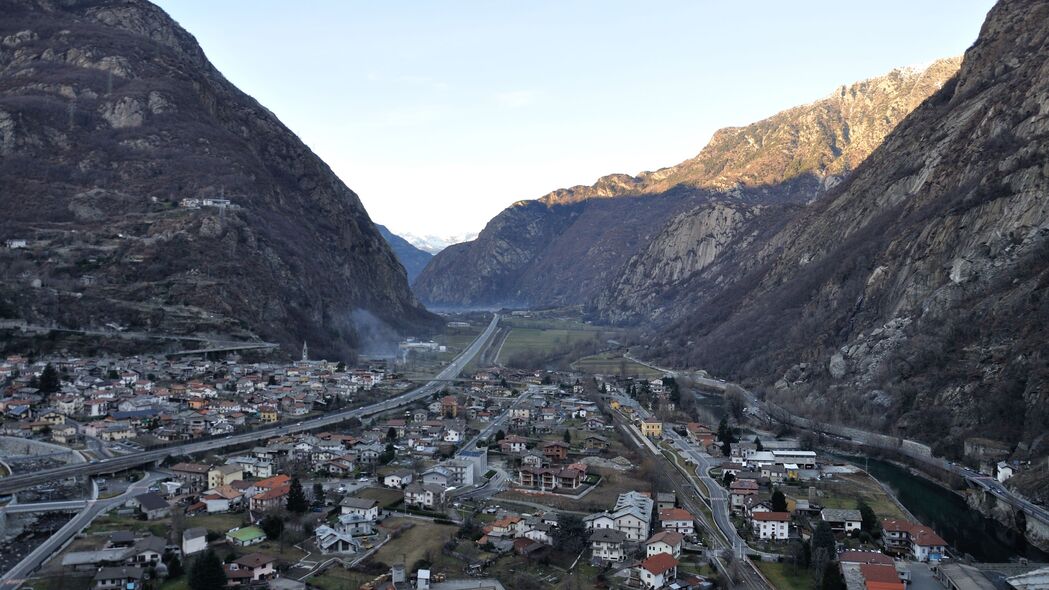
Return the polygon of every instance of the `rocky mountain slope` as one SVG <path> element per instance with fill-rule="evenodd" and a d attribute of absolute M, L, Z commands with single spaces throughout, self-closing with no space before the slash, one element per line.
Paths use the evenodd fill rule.
<path fill-rule="evenodd" d="M 692 273 L 661 306 L 675 310 L 672 321 L 651 332 L 652 356 L 676 365 L 702 367 L 722 376 L 746 380 L 775 400 L 824 419 L 875 426 L 932 443 L 945 452 L 958 452 L 963 437 L 977 435 L 1016 444 L 1018 457 L 1049 455 L 1049 365 L 1043 337 L 1049 327 L 1049 50 L 1049 1 L 1000 2 L 990 13 L 975 44 L 966 52 L 960 72 L 898 125 L 846 181 L 769 235 L 757 231 L 753 244 L 723 249 L 724 259 L 708 253 L 734 238 L 703 225 L 718 215 L 735 219 L 736 235 L 751 235 L 745 211 L 711 211 L 681 223 L 684 235 L 703 235 L 711 245 L 688 260 Z M 654 255 L 632 267 L 647 276 L 678 271 Z M 642 293 L 643 286 L 621 284 L 621 293 Z M 619 309 L 625 299 L 604 308 Z M 690 285 L 717 285 L 693 290 Z"/>
<path fill-rule="evenodd" d="M 43 1 L 0 0 L 0 209 L 0 239 L 26 241 L 26 247 L 0 251 L 0 316 L 68 327 L 114 324 L 138 330 L 178 334 L 197 333 L 276 340 L 296 350 L 305 339 L 318 354 L 351 355 L 359 343 L 358 324 L 384 323 L 400 330 L 423 330 L 437 321 L 411 296 L 405 274 L 354 193 L 274 115 L 228 82 L 208 61 L 194 39 L 160 9 L 142 0 Z"/>
<path fill-rule="evenodd" d="M 624 274 L 625 265 L 639 253 L 658 246 L 651 243 L 676 217 L 707 206 L 741 207 L 753 218 L 756 212 L 790 216 L 802 204 L 815 199 L 861 161 L 899 121 L 956 71 L 959 59 L 943 59 L 924 69 L 898 69 L 884 76 L 841 87 L 822 100 L 782 112 L 748 127 L 721 129 L 697 156 L 675 166 L 634 176 L 620 174 L 603 177 L 593 185 L 558 190 L 535 201 L 518 202 L 493 219 L 475 241 L 454 246 L 438 254 L 414 284 L 417 295 L 427 303 L 440 306 L 560 305 L 590 302 Z M 631 318 L 647 310 L 628 308 L 618 315 Z M 775 226 L 776 220 L 761 221 Z"/>
<path fill-rule="evenodd" d="M 416 247 L 402 237 L 393 233 L 383 225 L 376 225 L 377 229 L 392 249 L 395 255 L 406 271 L 409 284 L 412 283 L 433 256 L 432 254 Z"/>

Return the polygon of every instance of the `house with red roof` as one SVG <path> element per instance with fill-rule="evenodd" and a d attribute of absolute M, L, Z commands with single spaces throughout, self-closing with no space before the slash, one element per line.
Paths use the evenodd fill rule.
<path fill-rule="evenodd" d="M 677 568 L 679 562 L 670 553 L 659 553 L 647 558 L 638 565 L 637 570 L 639 579 L 643 588 L 654 589 L 661 588 L 676 578 Z"/>
<path fill-rule="evenodd" d="M 786 512 L 778 512 L 764 511 L 764 512 L 751 512 L 751 522 L 753 531 L 760 539 L 783 540 L 787 540 L 789 537 L 790 514 Z"/>

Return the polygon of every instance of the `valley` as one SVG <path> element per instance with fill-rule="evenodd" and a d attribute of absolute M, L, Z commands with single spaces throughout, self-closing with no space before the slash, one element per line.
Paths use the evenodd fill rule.
<path fill-rule="evenodd" d="M 157 0 L 0 0 L 0 590 L 580 590 L 1048 590 L 1049 586 L 1049 21 L 1049 0 L 986 0 L 981 25 L 956 36 L 974 6 L 838 7 L 833 11 L 767 5 L 740 19 L 737 5 L 481 7 L 331 3 L 297 7 Z M 665 159 L 667 165 L 572 185 L 582 175 Z"/>

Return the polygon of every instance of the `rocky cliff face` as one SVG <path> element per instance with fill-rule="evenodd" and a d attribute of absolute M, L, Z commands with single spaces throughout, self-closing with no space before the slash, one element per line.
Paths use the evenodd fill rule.
<path fill-rule="evenodd" d="M 745 248 L 746 256 L 737 256 L 736 272 L 715 289 L 696 297 L 678 296 L 665 305 L 688 309 L 673 326 L 651 334 L 657 356 L 671 363 L 702 367 L 723 375 L 747 380 L 780 401 L 830 420 L 865 423 L 930 442 L 951 452 L 965 436 L 978 435 L 1017 444 L 1019 455 L 1049 455 L 1049 370 L 1043 341 L 1049 317 L 1049 200 L 1049 2 L 1000 2 L 989 15 L 976 43 L 966 54 L 960 72 L 895 128 L 872 154 L 829 195 L 804 209 L 779 231 Z"/>
<path fill-rule="evenodd" d="M 418 278 L 414 287 L 421 300 L 437 306 L 564 305 L 589 304 L 600 297 L 599 314 L 620 321 L 634 321 L 660 308 L 647 300 L 673 286 L 661 273 L 674 266 L 677 281 L 697 270 L 696 262 L 710 257 L 714 245 L 701 246 L 705 253 L 687 252 L 706 236 L 672 235 L 676 230 L 709 229 L 712 223 L 742 220 L 725 214 L 728 207 L 750 218 L 773 211 L 781 218 L 761 221 L 761 227 L 773 226 L 798 210 L 793 204 L 809 202 L 825 192 L 869 153 L 893 126 L 956 71 L 959 59 L 944 59 L 923 70 L 900 69 L 878 78 L 842 87 L 824 99 L 783 112 L 749 126 L 721 130 L 696 157 L 669 168 L 633 176 L 619 174 L 602 177 L 594 185 L 558 190 L 535 201 L 519 202 L 494 218 L 476 240 L 442 251 Z M 715 207 L 722 207 L 720 216 L 692 223 L 683 218 Z M 719 235 L 717 250 L 727 247 L 726 236 L 738 230 L 724 227 L 711 229 Z M 649 289 L 651 276 L 659 276 L 659 287 Z M 619 294 L 610 300 L 606 290 L 614 287 Z M 631 284 L 634 273 L 646 276 Z M 666 260 L 649 260 L 666 254 Z"/>
<path fill-rule="evenodd" d="M 306 339 L 321 354 L 351 354 L 358 344 L 357 323 L 362 316 L 402 329 L 417 329 L 436 321 L 410 294 L 404 272 L 354 194 L 274 115 L 228 82 L 207 60 L 195 40 L 156 6 L 140 0 L 45 1 L 1 0 L 0 5 L 0 199 L 0 238 L 28 240 L 26 249 L 6 249 L 0 256 L 0 309 L 1 315 L 69 327 L 114 323 L 141 330 L 273 339 L 297 347 Z"/>

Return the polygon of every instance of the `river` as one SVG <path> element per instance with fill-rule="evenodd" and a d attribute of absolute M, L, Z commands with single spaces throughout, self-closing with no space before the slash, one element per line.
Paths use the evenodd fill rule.
<path fill-rule="evenodd" d="M 913 475 L 907 470 L 889 462 L 869 459 L 869 471 L 871 475 L 889 487 L 904 506 L 921 522 L 931 527 L 958 552 L 970 554 L 979 562 L 1006 562 L 1015 557 L 1027 557 L 1032 561 L 1049 562 L 1049 555 L 1030 544 L 1022 535 L 970 508 L 962 497 L 922 477 Z M 862 467 L 865 461 L 852 457 L 841 457 Z"/>

